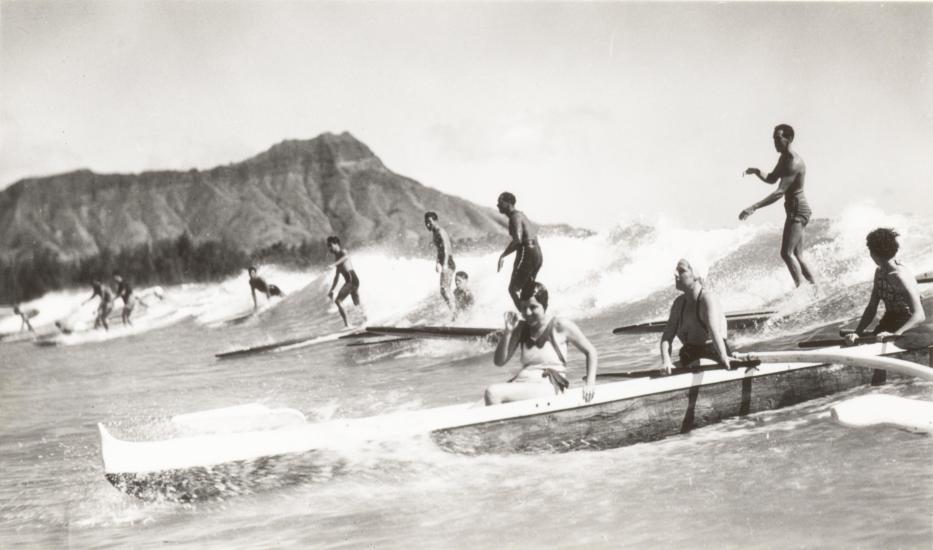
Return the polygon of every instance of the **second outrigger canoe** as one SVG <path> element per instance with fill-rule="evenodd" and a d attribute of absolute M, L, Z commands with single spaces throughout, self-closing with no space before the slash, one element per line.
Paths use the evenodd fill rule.
<path fill-rule="evenodd" d="M 446 451 L 469 454 L 496 453 L 562 452 L 583 449 L 603 449 L 657 440 L 734 417 L 788 406 L 885 379 L 885 372 L 824 362 L 830 358 L 842 358 L 844 363 L 874 360 L 897 372 L 927 376 L 926 367 L 894 359 L 879 359 L 875 356 L 909 353 L 890 342 L 846 348 L 833 347 L 811 352 L 794 352 L 793 362 L 774 362 L 774 355 L 761 354 L 761 364 L 754 368 L 704 370 L 664 377 L 635 379 L 598 385 L 594 400 L 585 403 L 578 387 L 553 397 L 486 407 L 471 403 L 352 419 L 339 419 L 317 423 L 302 423 L 269 430 L 191 436 L 162 441 L 132 442 L 119 440 L 99 424 L 104 475 L 117 489 L 142 498 L 163 498 L 186 501 L 223 496 L 224 481 L 234 475 L 250 476 L 268 470 L 271 462 L 282 457 L 311 454 L 344 446 L 426 435 Z M 925 349 L 908 356 L 926 363 L 929 352 Z"/>

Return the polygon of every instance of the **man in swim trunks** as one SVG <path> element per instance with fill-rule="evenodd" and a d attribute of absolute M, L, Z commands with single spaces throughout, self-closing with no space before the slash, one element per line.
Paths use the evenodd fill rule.
<path fill-rule="evenodd" d="M 249 285 L 251 290 L 251 294 L 254 305 L 254 310 L 258 309 L 258 304 L 256 296 L 257 290 L 265 295 L 268 303 L 272 296 L 281 297 L 285 295 L 276 285 L 267 283 L 263 278 L 259 277 L 255 266 L 248 267 Z"/>
<path fill-rule="evenodd" d="M 358 292 L 360 283 L 359 279 L 352 266 L 348 252 L 342 248 L 338 236 L 329 236 L 326 241 L 329 249 L 334 255 L 336 261 L 333 265 L 335 269 L 335 277 L 327 297 L 334 300 L 345 326 L 349 327 L 347 315 L 341 303 L 349 295 L 356 307 L 362 307 Z M 345 281 L 335 297 L 334 292 L 341 274 Z"/>
<path fill-rule="evenodd" d="M 95 279 L 92 283 L 93 295 L 86 300 L 82 304 L 86 303 L 92 300 L 96 297 L 100 298 L 97 314 L 95 319 L 94 328 L 96 329 L 102 326 L 105 330 L 109 330 L 109 326 L 107 322 L 107 318 L 112 310 L 114 299 L 113 294 L 109 286 Z"/>
<path fill-rule="evenodd" d="M 926 317 L 923 307 L 917 282 L 913 275 L 907 267 L 894 258 L 900 248 L 897 239 L 898 233 L 888 228 L 878 228 L 869 233 L 866 240 L 870 255 L 877 267 L 875 274 L 871 296 L 854 334 L 845 337 L 853 345 L 875 318 L 879 302 L 884 303 L 885 312 L 874 330 L 875 337 L 899 336 L 910 329 L 925 321 Z"/>
<path fill-rule="evenodd" d="M 727 339 L 727 325 L 725 315 L 722 311 L 716 298 L 712 293 L 703 289 L 702 280 L 705 275 L 702 268 L 696 267 L 686 260 L 681 258 L 676 267 L 675 276 L 675 288 L 683 293 L 673 303 L 667 324 L 662 335 L 660 346 L 663 372 L 670 374 L 674 366 L 671 357 L 672 342 L 675 334 L 683 345 L 679 354 L 681 367 L 688 367 L 702 358 L 710 359 L 718 362 L 726 368 L 731 370 L 730 358 L 732 353 L 731 347 Z"/>
<path fill-rule="evenodd" d="M 795 135 L 792 127 L 786 124 L 781 124 L 775 127 L 773 135 L 774 146 L 780 156 L 775 168 L 765 177 L 758 168 L 747 168 L 745 174 L 754 174 L 763 182 L 773 184 L 781 180 L 778 188 L 763 199 L 742 211 L 739 216 L 739 220 L 745 220 L 758 209 L 776 202 L 783 196 L 786 216 L 782 239 L 781 256 L 788 268 L 796 286 L 800 286 L 803 278 L 815 285 L 815 279 L 805 260 L 804 253 L 804 232 L 812 213 L 804 194 L 804 188 L 806 169 L 803 159 L 790 147 Z"/>
<path fill-rule="evenodd" d="M 455 316 L 472 308 L 474 301 L 473 295 L 468 285 L 468 274 L 463 271 L 458 271 L 455 276 L 455 288 L 453 292 L 456 307 Z"/>
<path fill-rule="evenodd" d="M 17 304 L 13 306 L 13 314 L 21 316 L 21 325 L 20 332 L 27 329 L 34 334 L 36 333 L 29 320 L 39 314 L 38 310 L 34 309 L 30 309 L 23 311 Z"/>
<path fill-rule="evenodd" d="M 509 233 L 511 237 L 511 241 L 499 258 L 497 271 L 501 271 L 505 261 L 505 257 L 514 252 L 516 253 L 512 273 L 508 290 L 515 306 L 519 308 L 521 291 L 525 288 L 533 286 L 537 275 L 543 263 L 543 256 L 533 226 L 524 214 L 515 208 L 516 200 L 515 196 L 509 192 L 502 192 L 499 197 L 497 203 L 498 211 L 509 218 Z"/>
<path fill-rule="evenodd" d="M 121 315 L 123 325 L 132 325 L 130 318 L 135 305 L 135 298 L 131 286 L 118 274 L 114 274 L 114 280 L 117 286 L 116 289 L 116 297 L 123 300 L 124 306 Z"/>
<path fill-rule="evenodd" d="M 456 265 L 452 255 L 452 248 L 449 236 L 445 229 L 442 228 L 438 222 L 438 217 L 435 212 L 429 211 L 424 214 L 424 222 L 428 230 L 432 232 L 433 242 L 436 248 L 437 256 L 436 270 L 440 275 L 440 292 L 443 299 L 451 311 L 455 313 L 455 306 L 451 298 L 451 293 L 450 288 L 454 273 L 456 269 Z"/>

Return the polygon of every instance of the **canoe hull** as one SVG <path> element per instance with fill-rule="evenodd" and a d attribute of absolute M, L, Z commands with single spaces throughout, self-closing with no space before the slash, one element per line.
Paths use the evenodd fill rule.
<path fill-rule="evenodd" d="M 758 377 L 704 385 L 594 405 L 515 419 L 507 419 L 434 431 L 431 436 L 437 444 L 448 451 L 469 454 L 497 453 L 560 452 L 588 449 L 604 449 L 657 440 L 683 433 L 730 418 L 790 406 L 871 383 L 879 384 L 885 381 L 885 372 L 831 365 L 821 365 Z"/>

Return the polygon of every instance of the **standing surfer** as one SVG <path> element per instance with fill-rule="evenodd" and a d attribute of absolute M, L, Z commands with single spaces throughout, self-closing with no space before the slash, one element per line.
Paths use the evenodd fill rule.
<path fill-rule="evenodd" d="M 132 325 L 130 318 L 135 305 L 135 299 L 131 286 L 118 274 L 114 274 L 114 280 L 117 284 L 116 291 L 116 297 L 122 299 L 124 305 L 121 313 L 121 317 L 123 325 Z"/>
<path fill-rule="evenodd" d="M 102 326 L 105 330 L 109 330 L 107 319 L 113 307 L 114 296 L 109 286 L 96 279 L 92 283 L 93 295 L 84 301 L 82 305 L 92 300 L 96 297 L 100 297 L 100 301 L 95 319 L 94 328 L 96 329 Z"/>
<path fill-rule="evenodd" d="M 781 124 L 775 127 L 773 134 L 774 147 L 780 154 L 776 167 L 767 176 L 763 176 L 758 168 L 747 168 L 745 174 L 755 175 L 765 183 L 773 184 L 781 180 L 778 188 L 763 199 L 742 211 L 739 216 L 739 220 L 745 220 L 758 209 L 776 202 L 783 196 L 786 218 L 782 236 L 781 255 L 789 270 L 796 286 L 800 286 L 803 278 L 815 285 L 815 280 L 804 258 L 804 238 L 805 230 L 812 213 L 804 193 L 806 166 L 799 154 L 790 147 L 795 135 L 792 127 L 786 124 Z"/>
<path fill-rule="evenodd" d="M 502 192 L 498 198 L 497 205 L 498 211 L 509 218 L 509 232 L 511 241 L 499 257 L 497 271 L 501 271 L 506 257 L 515 251 L 516 255 L 508 290 L 516 308 L 520 308 L 520 296 L 525 288 L 531 288 L 536 281 L 536 277 L 543 263 L 543 256 L 532 225 L 525 214 L 515 208 L 516 198 L 511 192 Z"/>
<path fill-rule="evenodd" d="M 730 358 L 732 352 L 727 337 L 727 321 L 715 296 L 703 288 L 702 283 L 705 274 L 697 261 L 692 263 L 682 258 L 675 268 L 675 288 L 683 293 L 674 300 L 667 323 L 661 338 L 660 347 L 662 362 L 662 371 L 669 374 L 673 367 L 671 356 L 672 343 L 675 334 L 682 343 L 682 347 L 679 353 L 681 367 L 687 367 L 701 358 L 706 358 L 719 362 L 727 369 L 731 369 Z"/>
<path fill-rule="evenodd" d="M 850 343 L 855 343 L 875 317 L 879 301 L 884 304 L 885 313 L 874 329 L 874 334 L 880 338 L 892 335 L 899 336 L 925 320 L 925 313 L 923 309 L 917 281 L 907 267 L 894 259 L 899 249 L 897 239 L 898 233 L 888 228 L 878 228 L 869 233 L 866 240 L 870 255 L 877 267 L 875 272 L 871 296 L 854 333 L 846 337 Z"/>
<path fill-rule="evenodd" d="M 360 299 L 358 294 L 360 282 L 358 277 L 352 266 L 348 252 L 341 246 L 339 238 L 335 236 L 328 236 L 326 241 L 328 248 L 334 255 L 335 261 L 333 265 L 335 273 L 331 289 L 327 297 L 333 300 L 346 327 L 350 327 L 346 313 L 341 303 L 349 295 L 355 306 L 361 307 Z M 341 275 L 343 276 L 345 281 L 334 298 L 334 291 Z"/>
<path fill-rule="evenodd" d="M 38 310 L 34 309 L 22 310 L 18 304 L 13 306 L 13 313 L 20 316 L 21 320 L 21 325 L 20 332 L 21 332 L 27 329 L 34 334 L 36 333 L 29 320 L 39 314 Z"/>
<path fill-rule="evenodd" d="M 570 320 L 546 314 L 550 295 L 542 283 L 531 283 L 522 290 L 519 310 L 523 319 L 519 320 L 518 315 L 512 311 L 505 313 L 505 326 L 494 355 L 494 364 L 501 367 L 506 364 L 518 348 L 523 369 L 508 382 L 494 384 L 485 389 L 485 405 L 492 405 L 541 397 L 549 397 L 563 392 L 570 384 L 566 377 L 566 356 L 569 342 L 586 355 L 586 373 L 582 396 L 587 403 L 594 397 L 598 355 L 597 351 L 575 323 Z"/>
<path fill-rule="evenodd" d="M 276 285 L 267 283 L 263 278 L 258 276 L 256 267 L 251 265 L 248 269 L 249 281 L 249 285 L 251 290 L 251 294 L 254 305 L 254 310 L 258 309 L 258 304 L 256 296 L 257 291 L 265 294 L 267 303 L 273 296 L 278 297 L 285 295 Z"/>
<path fill-rule="evenodd" d="M 432 232 L 433 242 L 436 248 L 437 257 L 436 270 L 440 275 L 439 283 L 441 295 L 451 312 L 456 313 L 455 305 L 451 298 L 451 285 L 456 267 L 452 254 L 452 248 L 450 238 L 446 230 L 439 225 L 437 212 L 429 211 L 424 214 L 424 223 L 428 230 Z"/>

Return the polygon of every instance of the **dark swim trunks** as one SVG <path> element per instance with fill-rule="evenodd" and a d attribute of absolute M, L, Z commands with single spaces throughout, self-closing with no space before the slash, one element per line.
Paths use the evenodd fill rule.
<path fill-rule="evenodd" d="M 899 310 L 901 311 L 886 311 L 873 331 L 876 334 L 882 332 L 894 332 L 901 328 L 911 317 L 910 311 Z"/>
<path fill-rule="evenodd" d="M 348 296 L 352 298 L 354 305 L 359 306 L 360 304 L 360 299 L 358 293 L 360 282 L 358 277 L 355 271 L 349 271 L 347 276 L 345 275 L 346 282 L 341 287 L 336 297 L 336 301 L 340 302 Z"/>
<path fill-rule="evenodd" d="M 521 247 L 516 253 L 516 257 L 513 266 L 513 270 L 509 286 L 509 290 L 518 290 L 523 289 L 530 285 L 534 284 L 537 275 L 543 263 L 543 255 L 539 246 L 536 240 L 530 240 Z"/>
<path fill-rule="evenodd" d="M 804 227 L 807 225 L 812 214 L 812 211 L 806 199 L 801 192 L 793 195 L 789 194 L 785 195 L 785 199 L 784 206 L 786 214 L 788 220 L 801 223 Z"/>
<path fill-rule="evenodd" d="M 692 363 L 702 358 L 710 359 L 719 363 L 720 359 L 713 342 L 708 342 L 704 344 L 684 344 L 679 353 L 681 366 L 686 367 Z M 732 347 L 729 341 L 725 340 L 724 342 L 727 354 L 731 355 L 732 351 Z"/>

